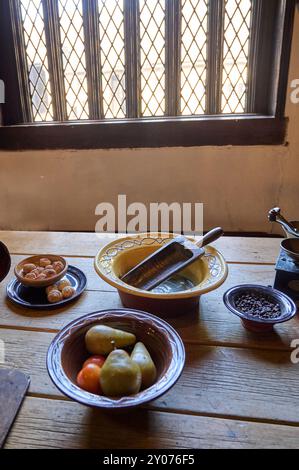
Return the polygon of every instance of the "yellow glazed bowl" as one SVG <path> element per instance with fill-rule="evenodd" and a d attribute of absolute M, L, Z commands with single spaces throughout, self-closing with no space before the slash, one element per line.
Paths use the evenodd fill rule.
<path fill-rule="evenodd" d="M 205 247 L 205 256 L 195 262 L 179 273 L 180 277 L 191 281 L 191 286 L 179 292 L 167 292 L 145 291 L 131 286 L 121 281 L 121 277 L 140 262 L 170 240 L 176 235 L 165 233 L 144 233 L 120 238 L 109 243 L 100 250 L 95 259 L 95 269 L 101 278 L 117 289 L 124 306 L 129 308 L 140 309 L 161 316 L 171 316 L 193 311 L 198 308 L 200 296 L 214 290 L 223 284 L 227 277 L 228 271 L 227 265 L 221 253 L 211 246 Z M 190 241 L 195 242 L 194 238 L 188 237 Z"/>

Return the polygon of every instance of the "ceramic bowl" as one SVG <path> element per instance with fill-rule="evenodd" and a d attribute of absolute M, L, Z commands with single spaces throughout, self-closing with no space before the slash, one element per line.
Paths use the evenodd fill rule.
<path fill-rule="evenodd" d="M 68 268 L 68 264 L 66 260 L 62 257 L 57 255 L 52 255 L 46 254 L 44 255 L 37 255 L 29 257 L 21 261 L 15 268 L 15 274 L 20 283 L 28 287 L 41 288 L 49 286 L 54 284 L 64 277 L 66 273 Z M 64 267 L 63 271 L 56 275 L 44 280 L 29 280 L 24 278 L 21 274 L 24 265 L 28 263 L 38 264 L 38 263 L 41 258 L 48 258 L 51 262 L 60 261 L 63 263 Z"/>
<path fill-rule="evenodd" d="M 167 233 L 146 233 L 120 238 L 109 243 L 100 250 L 95 259 L 95 268 L 100 277 L 117 289 L 124 307 L 142 310 L 161 316 L 173 316 L 196 311 L 199 306 L 199 299 L 201 295 L 212 291 L 222 285 L 226 279 L 228 272 L 227 265 L 222 255 L 212 246 L 205 247 L 205 256 L 195 262 L 179 273 L 181 279 L 187 280 L 190 285 L 182 290 L 174 292 L 170 289 L 153 291 L 147 291 L 130 286 L 121 281 L 121 277 L 140 262 L 176 235 Z M 191 241 L 196 242 L 193 238 L 188 237 Z"/>
<path fill-rule="evenodd" d="M 293 301 L 293 300 L 283 293 L 271 287 L 247 284 L 248 285 L 242 285 L 232 288 L 225 293 L 223 299 L 226 306 L 231 312 L 241 318 L 243 326 L 247 329 L 254 332 L 265 332 L 272 331 L 275 324 L 282 323 L 290 320 L 297 314 L 297 307 Z M 236 306 L 236 299 L 245 292 L 260 294 L 269 298 L 280 305 L 281 313 L 280 317 L 273 319 L 266 319 L 256 318 L 239 310 Z"/>
<path fill-rule="evenodd" d="M 141 405 L 157 398 L 168 391 L 180 377 L 185 363 L 185 350 L 182 340 L 174 329 L 164 321 L 152 315 L 138 311 L 122 309 L 108 310 L 89 314 L 67 325 L 54 339 L 48 351 L 47 358 L 47 366 L 50 377 L 59 390 L 72 399 L 85 405 L 105 409 L 125 409 Z M 86 359 L 90 356 L 86 349 L 84 340 L 87 330 L 96 324 L 102 324 L 129 332 L 134 333 L 138 341 L 142 341 L 148 349 L 157 368 L 157 381 L 153 386 L 135 395 L 114 399 L 92 394 L 83 390 L 76 385 L 76 377 Z"/>

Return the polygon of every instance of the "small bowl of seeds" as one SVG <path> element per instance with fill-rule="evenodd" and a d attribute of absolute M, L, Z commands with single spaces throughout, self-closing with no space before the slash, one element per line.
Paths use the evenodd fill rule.
<path fill-rule="evenodd" d="M 297 314 L 297 307 L 293 300 L 283 293 L 271 287 L 247 284 L 237 286 L 227 291 L 224 295 L 224 303 L 231 312 L 241 318 L 242 323 L 245 328 L 254 332 L 265 332 L 272 331 L 274 325 L 291 320 Z"/>

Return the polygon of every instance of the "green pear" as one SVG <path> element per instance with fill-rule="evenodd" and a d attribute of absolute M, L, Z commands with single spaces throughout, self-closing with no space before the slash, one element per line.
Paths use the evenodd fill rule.
<path fill-rule="evenodd" d="M 142 379 L 142 375 L 139 366 L 134 362 L 132 360 L 127 352 L 123 350 L 114 350 L 108 356 L 101 370 L 100 379 L 100 384 L 104 395 L 111 397 L 120 397 L 127 396 L 138 393 L 140 391 Z"/>
<path fill-rule="evenodd" d="M 116 348 L 123 348 L 129 346 L 134 345 L 136 341 L 135 335 L 121 330 L 116 329 L 103 325 L 96 325 L 88 330 L 85 337 L 85 341 L 86 347 L 89 353 L 99 355 L 107 355 Z"/>
<path fill-rule="evenodd" d="M 145 346 L 142 342 L 137 342 L 131 354 L 132 361 L 136 363 L 140 368 L 142 376 L 142 388 L 147 388 L 154 384 L 156 380 L 157 374 L 156 368 L 154 363 L 148 351 Z"/>

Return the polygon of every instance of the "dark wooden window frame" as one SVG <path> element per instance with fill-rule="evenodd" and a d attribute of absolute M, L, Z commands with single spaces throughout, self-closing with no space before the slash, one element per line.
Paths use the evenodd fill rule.
<path fill-rule="evenodd" d="M 1 57 L 7 59 L 0 62 L 0 79 L 4 80 L 6 87 L 6 103 L 2 107 L 2 127 L 0 124 L 0 150 L 59 149 L 84 149 L 158 147 L 222 145 L 281 145 L 285 143 L 287 120 L 284 116 L 287 91 L 289 65 L 296 0 L 254 0 L 255 20 L 252 26 L 252 44 L 249 61 L 251 65 L 248 86 L 247 114 L 237 115 L 227 115 L 219 114 L 219 101 L 215 84 L 217 61 L 210 69 L 208 80 L 208 103 L 209 115 L 190 117 L 177 117 L 177 107 L 170 105 L 177 100 L 178 91 L 167 97 L 168 118 L 139 118 L 138 102 L 136 98 L 131 100 L 132 106 L 128 106 L 128 117 L 124 119 L 56 122 L 24 124 L 24 112 L 28 107 L 24 101 L 24 93 L 18 93 L 20 81 L 16 70 L 23 71 L 15 54 L 15 41 L 20 39 L 10 20 L 10 0 L 0 3 L 0 47 Z M 208 29 L 215 39 L 210 51 L 211 59 L 219 54 L 219 23 L 211 22 Z M 167 58 L 166 71 L 166 80 L 178 79 L 172 72 L 176 69 L 175 63 L 177 56 Z M 166 26 L 168 41 L 175 50 L 177 34 L 172 34 L 171 28 Z M 212 0 L 212 5 L 221 16 L 220 0 Z M 92 115 L 95 119 L 101 111 L 92 106 Z M 138 89 L 138 84 L 131 83 L 131 94 Z M 178 13 L 174 7 L 170 14 L 175 19 Z M 132 15 L 126 21 L 136 22 L 136 18 Z M 169 8 L 175 4 L 175 0 L 169 0 Z M 269 37 L 273 38 L 270 46 L 269 42 Z M 126 0 L 130 3 L 137 0 Z M 178 90 L 178 86 L 171 89 Z M 98 71 L 93 71 L 92 76 Z"/>

